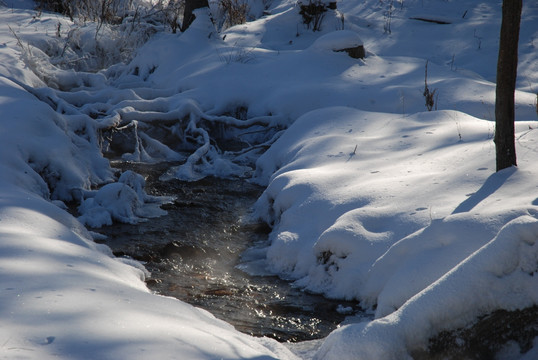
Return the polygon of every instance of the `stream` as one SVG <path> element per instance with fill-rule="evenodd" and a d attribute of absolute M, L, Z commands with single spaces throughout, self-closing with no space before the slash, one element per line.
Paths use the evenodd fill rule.
<path fill-rule="evenodd" d="M 357 302 L 336 301 L 303 291 L 276 276 L 251 276 L 238 268 L 244 250 L 267 246 L 267 237 L 270 230 L 265 224 L 246 222 L 249 210 L 264 189 L 241 179 L 228 179 L 206 178 L 196 182 L 184 182 L 177 180 L 163 182 L 158 179 L 173 163 L 148 164 L 117 161 L 111 163 L 114 168 L 134 171 L 146 177 L 146 191 L 153 195 L 169 195 L 177 197 L 174 202 L 163 206 L 168 215 L 134 225 L 117 223 L 113 225 L 91 230 L 106 235 L 106 239 L 97 241 L 108 245 L 116 256 L 129 256 L 142 262 L 152 276 L 146 281 L 149 288 L 156 293 L 173 297 L 209 311 L 217 317 L 233 325 L 237 330 L 255 336 L 266 336 L 282 341 L 294 342 L 322 338 L 334 329 L 351 313 L 358 311 Z"/>

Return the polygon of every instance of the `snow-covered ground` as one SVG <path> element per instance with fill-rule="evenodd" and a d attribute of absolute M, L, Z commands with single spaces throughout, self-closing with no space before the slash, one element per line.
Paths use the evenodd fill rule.
<path fill-rule="evenodd" d="M 443 330 L 466 326 L 481 316 L 498 309 L 518 310 L 538 303 L 538 182 L 536 93 L 538 89 L 538 3 L 524 2 L 516 99 L 518 167 L 495 173 L 494 122 L 495 75 L 502 2 L 465 0 L 339 1 L 338 12 L 327 12 L 320 33 L 305 29 L 294 0 L 267 2 L 266 16 L 218 33 L 202 11 L 188 31 L 180 35 L 161 30 L 133 54 L 132 61 L 93 73 L 66 69 L 95 68 L 98 51 L 109 61 L 121 59 L 127 48 L 137 41 L 104 28 L 96 38 L 94 24 L 75 24 L 56 14 L 36 14 L 29 1 L 6 0 L 0 10 L 0 304 L 0 354 L 6 358 L 78 358 L 293 359 L 297 356 L 273 340 L 248 337 L 208 313 L 173 299 L 150 294 L 143 282 L 146 272 L 140 264 L 111 256 L 109 249 L 94 243 L 82 223 L 97 226 L 116 221 L 134 222 L 163 213 L 155 206 L 170 199 L 150 197 L 143 190 L 143 180 L 130 172 L 117 179 L 101 154 L 99 133 L 118 124 L 134 131 L 133 144 L 125 144 L 125 160 L 153 161 L 182 159 L 182 155 L 156 140 L 148 125 L 160 121 L 178 138 L 196 138 L 198 146 L 184 164 L 166 174 L 191 181 L 208 175 L 227 176 L 253 174 L 252 180 L 268 187 L 254 208 L 254 214 L 274 227 L 266 248 L 246 252 L 241 268 L 254 273 L 276 273 L 309 290 L 337 298 L 355 299 L 375 313 L 375 320 L 341 326 L 325 340 L 291 347 L 300 357 L 326 359 L 401 359 L 426 346 L 429 338 Z M 247 122 L 259 124 L 236 135 L 251 140 L 263 127 L 274 126 L 265 139 L 270 148 L 258 158 L 254 152 L 232 157 L 214 147 L 206 122 L 241 127 Z M 366 49 L 366 58 L 359 61 L 333 49 L 335 44 L 355 44 L 361 39 Z M 436 90 L 435 111 L 427 112 L 423 95 L 426 63 L 428 88 Z M 81 201 L 79 219 L 67 214 L 61 201 Z M 518 359 L 519 348 L 510 343 L 503 355 Z M 229 115 L 241 108 L 247 120 L 239 120 Z M 538 358 L 538 346 L 520 357 Z M 156 29 L 140 26 L 135 34 L 149 34 Z M 439 19 L 450 24 L 439 24 L 411 18 Z M 260 4 L 252 0 L 251 8 L 261 14 Z M 108 183 L 97 192 L 90 189 Z"/>

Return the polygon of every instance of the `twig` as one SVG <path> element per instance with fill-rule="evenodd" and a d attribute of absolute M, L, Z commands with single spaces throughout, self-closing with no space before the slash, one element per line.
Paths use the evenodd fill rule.
<path fill-rule="evenodd" d="M 425 86 L 424 90 L 423 95 L 425 98 L 425 104 L 429 112 L 433 109 L 435 102 L 437 99 L 436 95 L 437 89 L 434 89 L 432 92 L 429 88 L 427 83 L 428 71 L 428 60 L 426 61 L 425 70 Z"/>

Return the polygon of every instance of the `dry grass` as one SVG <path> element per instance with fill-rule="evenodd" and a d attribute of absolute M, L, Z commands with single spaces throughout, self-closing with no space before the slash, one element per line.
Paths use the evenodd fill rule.
<path fill-rule="evenodd" d="M 428 61 L 426 61 L 425 70 L 425 86 L 424 90 L 423 95 L 425 98 L 425 104 L 428 110 L 428 111 L 432 111 L 433 108 L 437 109 L 436 105 L 435 104 L 437 97 L 437 89 L 430 90 L 430 89 L 427 83 L 428 71 Z"/>
<path fill-rule="evenodd" d="M 247 20 L 248 13 L 249 11 L 249 7 L 246 1 L 238 0 L 219 0 L 219 8 L 224 19 L 223 28 L 231 27 L 232 26 L 245 23 Z"/>

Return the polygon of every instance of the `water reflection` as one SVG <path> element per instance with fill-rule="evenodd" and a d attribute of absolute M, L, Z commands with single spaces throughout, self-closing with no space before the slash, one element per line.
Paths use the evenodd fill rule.
<path fill-rule="evenodd" d="M 136 225 L 118 224 L 96 230 L 108 236 L 105 242 L 112 248 L 116 255 L 127 256 L 143 261 L 152 275 L 147 283 L 151 290 L 164 295 L 171 296 L 205 309 L 236 327 L 240 331 L 257 336 L 269 336 L 281 341 L 298 341 L 324 337 L 346 318 L 340 310 L 344 307 L 357 308 L 355 303 L 329 300 L 317 295 L 307 293 L 274 276 L 251 276 L 237 268 L 242 252 L 255 245 L 261 246 L 266 240 L 269 229 L 262 224 L 244 223 L 248 210 L 264 189 L 245 181 L 207 178 L 197 182 L 188 183 L 179 181 L 159 182 L 158 178 L 168 164 L 154 165 L 115 163 L 115 167 L 133 170 L 148 177 L 146 191 L 154 195 L 172 195 L 177 197 L 174 203 L 165 205 L 169 215 Z"/>

